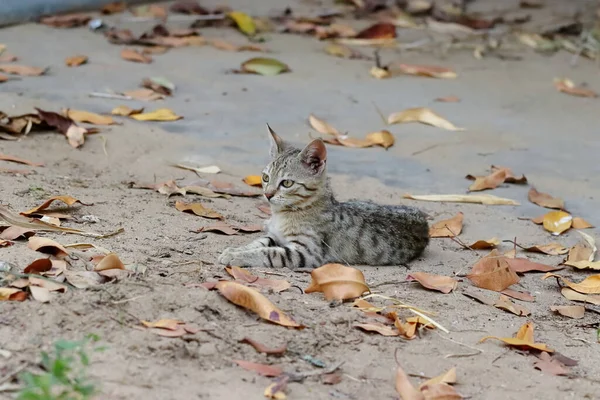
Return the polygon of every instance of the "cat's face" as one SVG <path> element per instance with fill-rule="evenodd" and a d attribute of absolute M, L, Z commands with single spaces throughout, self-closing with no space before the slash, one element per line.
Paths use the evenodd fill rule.
<path fill-rule="evenodd" d="M 312 141 L 303 151 L 286 145 L 269 127 L 271 138 L 271 162 L 264 168 L 262 176 L 262 184 L 265 197 L 273 209 L 301 209 L 311 204 L 324 185 L 326 179 L 325 172 L 326 152 L 324 143 L 320 140 Z"/>

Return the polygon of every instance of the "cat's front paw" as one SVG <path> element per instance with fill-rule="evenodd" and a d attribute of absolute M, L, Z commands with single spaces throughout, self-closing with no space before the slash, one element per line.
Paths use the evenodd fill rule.
<path fill-rule="evenodd" d="M 224 249 L 222 253 L 220 255 L 217 261 L 221 264 L 227 265 L 231 265 L 231 261 L 234 259 L 234 255 L 238 250 L 238 248 L 233 247 L 229 247 L 225 249 Z"/>

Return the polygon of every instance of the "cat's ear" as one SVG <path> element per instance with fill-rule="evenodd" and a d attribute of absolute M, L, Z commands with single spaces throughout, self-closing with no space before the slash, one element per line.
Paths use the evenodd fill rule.
<path fill-rule="evenodd" d="M 305 147 L 301 152 L 299 156 L 302 163 L 314 173 L 320 173 L 324 170 L 326 162 L 326 158 L 327 154 L 326 147 L 322 139 L 319 138 L 314 140 Z"/>
<path fill-rule="evenodd" d="M 268 131 L 270 139 L 270 154 L 272 158 L 276 158 L 277 156 L 283 152 L 285 146 L 282 139 L 275 133 L 269 125 L 270 124 L 266 124 Z"/>

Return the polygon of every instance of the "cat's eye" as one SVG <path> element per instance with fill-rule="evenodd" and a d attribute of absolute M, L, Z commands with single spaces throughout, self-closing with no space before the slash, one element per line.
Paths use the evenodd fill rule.
<path fill-rule="evenodd" d="M 285 179 L 281 183 L 281 185 L 286 188 L 290 188 L 294 183 L 294 181 Z"/>
<path fill-rule="evenodd" d="M 263 173 L 262 176 L 262 181 L 266 183 L 269 182 L 269 176 L 265 173 Z"/>

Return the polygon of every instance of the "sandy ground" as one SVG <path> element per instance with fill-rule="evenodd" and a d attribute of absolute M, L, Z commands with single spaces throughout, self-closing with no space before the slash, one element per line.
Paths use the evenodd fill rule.
<path fill-rule="evenodd" d="M 319 294 L 301 294 L 310 281 L 310 275 L 276 270 L 297 287 L 265 296 L 308 328 L 295 330 L 267 323 L 209 290 L 188 285 L 227 277 L 222 266 L 214 264 L 223 248 L 248 242 L 259 234 L 230 236 L 193 232 L 211 221 L 175 210 L 176 197 L 130 188 L 128 182 L 195 181 L 195 173 L 169 167 L 169 161 L 193 161 L 202 165 L 217 164 L 224 171 L 216 178 L 243 187 L 240 177 L 261 171 L 269 151 L 263 124 L 268 121 L 281 136 L 298 144 L 308 142 L 306 118 L 311 112 L 356 135 L 383 128 L 372 102 L 386 113 L 416 106 L 431 106 L 467 131 L 451 132 L 414 124 L 388 126 L 398 142 L 390 150 L 329 147 L 332 184 L 340 199 L 354 198 L 419 206 L 436 221 L 461 211 L 465 214 L 464 243 L 495 236 L 531 245 L 556 241 L 571 247 L 581 238 L 574 230 L 555 238 L 523 217 L 535 217 L 547 211 L 526 201 L 528 186 L 504 185 L 490 193 L 519 201 L 521 206 L 490 206 L 417 202 L 403 199 L 402 194 L 466 193 L 468 173 L 484 174 L 492 163 L 508 166 L 525 175 L 539 189 L 564 198 L 570 211 L 596 225 L 600 224 L 597 129 L 598 100 L 569 97 L 554 90 L 551 79 L 565 75 L 598 88 L 598 68 L 585 59 L 572 69 L 565 53 L 547 57 L 523 51 L 523 61 L 474 60 L 468 52 L 450 53 L 445 60 L 431 54 L 383 52 L 385 59 L 452 66 L 461 74 L 457 81 L 402 77 L 379 81 L 369 76 L 370 61 L 340 60 L 321 53 L 322 44 L 310 38 L 272 34 L 266 46 L 294 72 L 274 77 L 225 74 L 254 54 L 222 52 L 208 47 L 174 49 L 145 66 L 120 60 L 119 47 L 84 29 L 60 30 L 34 24 L 2 29 L 0 41 L 25 64 L 52 67 L 48 75 L 0 84 L 0 109 L 12 115 L 32 111 L 34 107 L 57 111 L 63 106 L 105 113 L 122 102 L 87 97 L 93 91 L 134 89 L 144 76 L 165 76 L 178 85 L 175 96 L 159 103 L 128 102 L 129 106 L 169 107 L 186 118 L 166 123 L 125 121 L 90 137 L 82 148 L 75 151 L 58 133 L 34 133 L 16 142 L 0 141 L 0 152 L 46 164 L 29 176 L 0 174 L 0 203 L 22 212 L 55 195 L 67 194 L 94 205 L 74 207 L 73 216 L 95 215 L 101 220 L 95 224 L 68 222 L 64 225 L 104 233 L 124 228 L 123 233 L 103 240 L 74 235 L 38 234 L 63 243 L 90 242 L 116 252 L 126 264 L 144 266 L 145 273 L 93 290 L 71 290 L 43 304 L 33 301 L 0 303 L 0 347 L 12 355 L 0 361 L 0 380 L 25 362 L 32 362 L 58 338 L 78 339 L 88 333 L 97 333 L 108 350 L 94 355 L 90 371 L 106 399 L 260 399 L 270 380 L 239 368 L 231 360 L 240 359 L 282 366 L 287 373 L 318 370 L 303 358 L 310 355 L 330 366 L 343 361 L 341 383 L 325 386 L 318 375 L 288 385 L 289 399 L 394 399 L 395 350 L 405 371 L 431 378 L 456 365 L 459 393 L 473 399 L 600 399 L 600 354 L 595 329 L 583 327 L 598 322 L 598 314 L 588 312 L 580 321 L 552 314 L 550 305 L 568 305 L 553 280 L 541 281 L 541 274 L 526 274 L 516 288 L 533 293 L 536 302 L 520 303 L 532 312 L 526 319 L 473 301 L 460 294 L 471 283 L 462 280 L 457 291 L 446 295 L 404 282 L 408 271 L 402 268 L 360 267 L 373 291 L 437 313 L 435 318 L 451 332 L 424 331 L 413 341 L 364 333 L 353 326 L 368 319 L 349 304 L 333 307 Z M 492 341 L 477 344 L 484 335 L 511 336 L 528 320 L 535 322 L 536 339 L 579 361 L 569 377 L 551 377 L 533 368 L 534 357 Z M 411 264 L 411 270 L 449 275 L 466 273 L 485 252 L 467 251 L 448 239 L 434 239 L 423 256 Z M 187 194 L 185 201 L 199 201 L 223 214 L 228 222 L 261 224 L 267 216 L 255 207 L 264 201 L 258 198 L 207 199 Z M 179 318 L 204 330 L 184 338 L 164 338 L 136 328 L 140 320 Z M 0 259 L 23 268 L 38 257 L 22 240 L 0 250 Z M 288 344 L 284 356 L 266 356 L 239 342 L 245 336 L 273 346 Z M 65 57 L 79 53 L 90 55 L 90 64 L 70 70 L 62 65 Z M 232 29 L 205 29 L 206 35 L 243 41 Z M 253 8 L 236 7 L 258 15 L 285 5 L 262 2 Z M 529 259 L 557 266 L 564 257 L 528 254 Z M 461 103 L 433 103 L 434 98 L 449 95 L 460 96 Z M 578 281 L 590 274 L 567 269 L 560 273 Z M 71 269 L 84 270 L 84 261 L 73 259 Z M 291 6 L 310 10 L 315 6 L 290 2 Z M 130 23 L 140 32 L 152 24 Z M 264 271 L 251 271 L 259 276 L 275 278 Z M 14 164 L 0 162 L 0 168 L 15 168 Z M 510 251 L 511 245 L 503 243 L 500 251 Z"/>

